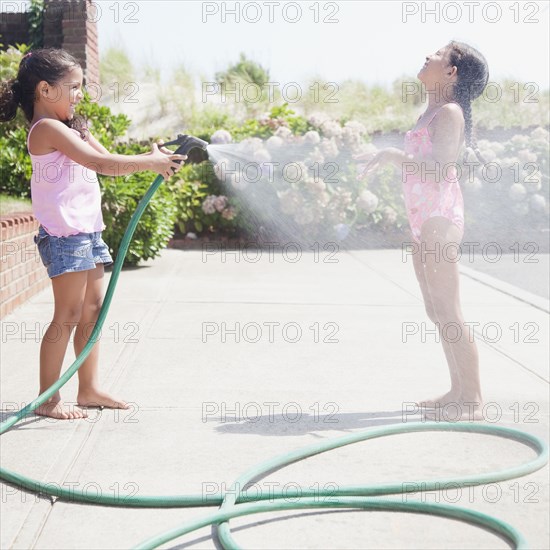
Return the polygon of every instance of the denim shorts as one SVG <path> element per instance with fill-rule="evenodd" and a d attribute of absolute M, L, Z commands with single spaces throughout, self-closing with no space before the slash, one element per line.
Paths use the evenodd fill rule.
<path fill-rule="evenodd" d="M 50 278 L 58 276 L 64 273 L 95 269 L 96 264 L 102 263 L 108 265 L 113 263 L 108 247 L 101 237 L 102 232 L 80 233 L 64 237 L 58 237 L 48 234 L 41 225 L 38 234 L 34 236 L 34 241 L 37 245 L 40 256 Z"/>

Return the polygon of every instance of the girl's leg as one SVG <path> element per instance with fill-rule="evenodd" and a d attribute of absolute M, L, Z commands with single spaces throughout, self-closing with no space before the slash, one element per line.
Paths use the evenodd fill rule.
<path fill-rule="evenodd" d="M 458 262 L 452 257 L 453 247 L 445 247 L 451 243 L 459 243 L 461 239 L 461 231 L 447 219 L 442 217 L 434 217 L 426 221 L 422 226 L 421 239 L 425 245 L 424 255 L 425 267 L 424 271 L 427 287 L 442 334 L 442 338 L 446 339 L 455 364 L 460 384 L 460 399 L 456 401 L 460 407 L 460 412 L 453 410 L 448 413 L 452 420 L 464 419 L 469 420 L 481 418 L 482 401 L 479 374 L 479 363 L 477 347 L 468 327 L 465 325 L 460 304 Z"/>
<path fill-rule="evenodd" d="M 456 362 L 449 344 L 446 339 L 442 337 L 441 330 L 439 330 L 439 337 L 443 347 L 449 369 L 451 381 L 451 387 L 448 392 L 438 397 L 418 402 L 417 404 L 422 407 L 426 407 L 443 406 L 448 403 L 455 402 L 460 398 L 460 379 Z M 440 326 L 435 313 L 435 309 L 429 291 L 425 273 L 426 265 L 422 263 L 421 244 L 413 255 L 413 264 L 415 272 L 423 297 L 427 315 L 432 322 L 437 324 L 438 330 Z"/>
<path fill-rule="evenodd" d="M 96 268 L 85 272 L 87 276 L 86 291 L 80 319 L 75 331 L 74 348 L 76 356 L 81 353 L 88 341 L 97 320 L 103 299 L 103 286 L 104 268 L 103 264 L 96 264 Z M 99 340 L 94 346 L 86 359 L 78 370 L 79 382 L 79 387 L 77 399 L 78 404 L 82 406 L 103 406 L 111 408 L 128 408 L 127 403 L 104 392 L 99 389 L 99 375 L 98 371 L 99 361 Z"/>
<path fill-rule="evenodd" d="M 59 379 L 64 358 L 72 330 L 79 321 L 86 291 L 87 276 L 86 272 L 77 272 L 75 273 L 66 273 L 51 279 L 55 303 L 53 320 L 44 335 L 42 340 L 40 352 L 40 395 Z M 81 409 L 64 404 L 61 400 L 60 393 L 56 392 L 48 401 L 35 410 L 36 414 L 62 419 L 80 418 L 88 415 Z"/>

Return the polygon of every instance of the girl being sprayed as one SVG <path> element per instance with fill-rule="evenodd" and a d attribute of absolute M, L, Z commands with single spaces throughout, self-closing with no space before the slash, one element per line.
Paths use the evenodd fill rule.
<path fill-rule="evenodd" d="M 427 315 L 437 325 L 450 373 L 451 389 L 443 395 L 417 403 L 424 409 L 429 419 L 470 420 L 482 419 L 481 411 L 483 406 L 480 385 L 477 347 L 463 318 L 459 295 L 458 248 L 463 238 L 464 224 L 464 204 L 457 176 L 456 164 L 465 136 L 467 146 L 473 149 L 482 163 L 472 132 L 471 102 L 481 94 L 487 85 L 489 74 L 486 60 L 480 52 L 463 43 L 452 41 L 429 56 L 417 76 L 424 85 L 429 99 L 427 108 L 419 118 L 415 128 L 406 134 L 404 151 L 396 148 L 386 148 L 376 153 L 358 156 L 355 160 L 368 161 L 360 178 L 389 162 L 402 170 L 402 183 L 406 209 L 413 240 L 413 263 L 424 301 Z M 448 418 L 440 413 L 452 410 Z"/>
<path fill-rule="evenodd" d="M 75 108 L 82 98 L 83 71 L 77 60 L 64 50 L 49 48 L 32 51 L 22 58 L 16 79 L 0 84 L 0 121 L 13 120 L 19 106 L 30 124 L 27 145 L 33 167 L 31 194 L 33 211 L 40 224 L 35 240 L 41 258 L 51 279 L 55 304 L 53 319 L 43 336 L 40 351 L 40 394 L 50 387 L 59 377 L 71 333 L 75 328 L 74 349 L 78 356 L 87 342 L 102 306 L 104 266 L 113 263 L 108 249 L 101 236 L 105 226 L 102 219 L 100 189 L 96 173 L 113 176 L 128 175 L 138 171 L 151 170 L 168 179 L 180 168 L 185 157 L 153 144 L 151 152 L 140 155 L 111 154 L 98 142 L 75 113 Z M 35 410 L 36 414 L 62 419 L 87 417 L 87 412 L 82 407 L 128 408 L 126 401 L 100 390 L 98 374 L 99 346 L 97 342 L 78 371 L 79 385 L 76 407 L 61 401 L 59 391 Z"/>

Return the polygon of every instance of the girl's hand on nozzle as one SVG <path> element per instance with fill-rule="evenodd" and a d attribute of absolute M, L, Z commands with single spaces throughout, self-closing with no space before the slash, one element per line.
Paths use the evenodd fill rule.
<path fill-rule="evenodd" d="M 184 155 L 175 154 L 167 148 L 162 147 L 163 141 L 159 141 L 159 143 L 153 143 L 151 152 L 148 154 L 151 156 L 152 170 L 159 174 L 166 180 L 167 180 L 183 167 L 184 162 L 188 157 Z"/>

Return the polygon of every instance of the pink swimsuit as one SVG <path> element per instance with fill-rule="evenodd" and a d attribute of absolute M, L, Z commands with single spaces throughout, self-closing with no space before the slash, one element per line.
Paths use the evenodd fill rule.
<path fill-rule="evenodd" d="M 414 240 L 419 243 L 423 223 L 430 218 L 440 216 L 448 219 L 453 223 L 463 232 L 464 228 L 464 208 L 463 199 L 458 180 L 455 166 L 441 167 L 440 183 L 426 181 L 427 177 L 422 175 L 421 162 L 418 162 L 418 172 L 413 174 L 403 172 L 403 190 L 407 215 Z M 427 155 L 432 153 L 432 145 L 428 127 L 435 116 L 436 112 L 429 121 L 427 126 L 417 130 L 408 131 L 405 136 L 405 153 Z"/>

